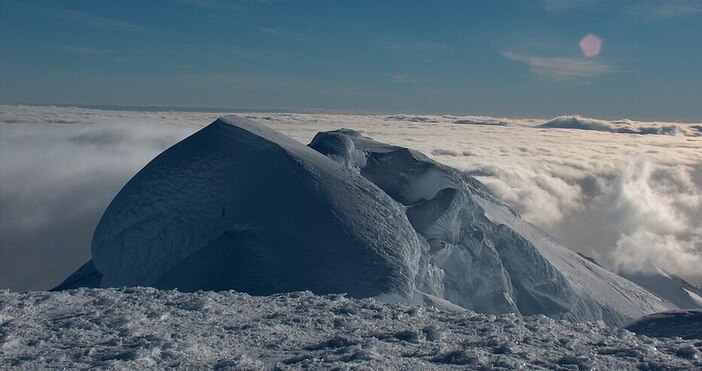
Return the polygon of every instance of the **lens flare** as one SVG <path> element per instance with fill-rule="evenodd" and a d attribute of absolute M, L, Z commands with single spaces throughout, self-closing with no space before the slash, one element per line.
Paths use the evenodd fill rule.
<path fill-rule="evenodd" d="M 594 57 L 600 54 L 602 44 L 602 40 L 594 34 L 589 34 L 582 38 L 579 44 L 582 52 L 584 56 L 589 57 Z"/>

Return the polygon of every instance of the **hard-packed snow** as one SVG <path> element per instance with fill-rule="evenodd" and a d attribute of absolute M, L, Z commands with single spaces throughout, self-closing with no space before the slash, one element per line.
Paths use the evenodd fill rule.
<path fill-rule="evenodd" d="M 263 297 L 225 291 L 186 293 L 148 288 L 84 289 L 57 292 L 0 292 L 0 369 L 36 370 L 41 369 L 264 369 L 458 369 L 669 370 L 690 370 L 702 368 L 702 343 L 699 339 L 657 338 L 637 335 L 626 330 L 607 326 L 600 322 L 572 323 L 543 316 L 487 315 L 468 311 L 452 312 L 433 308 L 381 303 L 371 299 L 354 299 L 339 295 L 316 296 L 309 292 L 294 292 Z"/>
<path fill-rule="evenodd" d="M 610 324 L 622 325 L 645 314 L 674 308 L 669 303 L 574 253 L 518 216 L 477 180 L 457 170 L 438 163 L 413 150 L 376 142 L 350 130 L 319 133 L 308 148 L 262 125 L 234 116 L 219 120 L 161 154 L 134 177 L 114 199 L 96 229 L 92 247 L 93 259 L 57 288 L 143 286 L 190 291 L 233 289 L 259 295 L 308 289 L 318 294 L 346 293 L 354 297 L 375 297 L 407 303 L 432 303 L 448 308 L 454 305 L 484 313 L 544 314 L 551 317 L 579 321 L 602 320 Z"/>

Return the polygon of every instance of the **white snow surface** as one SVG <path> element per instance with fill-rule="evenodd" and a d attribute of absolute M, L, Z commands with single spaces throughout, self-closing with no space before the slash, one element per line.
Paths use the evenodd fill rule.
<path fill-rule="evenodd" d="M 186 293 L 148 288 L 82 289 L 57 292 L 0 292 L 0 369 L 34 370 L 49 369 L 240 369 L 244 370 L 275 369 L 459 369 L 666 370 L 692 370 L 702 368 L 702 343 L 699 339 L 661 338 L 647 337 L 600 323 L 570 323 L 541 316 L 483 315 L 468 311 L 454 312 L 433 308 L 380 303 L 372 299 L 354 299 L 341 295 L 316 296 L 309 292 L 296 292 L 260 297 L 230 291 Z"/>

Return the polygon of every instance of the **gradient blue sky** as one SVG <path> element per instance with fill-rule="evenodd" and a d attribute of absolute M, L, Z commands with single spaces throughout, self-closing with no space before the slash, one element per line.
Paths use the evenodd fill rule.
<path fill-rule="evenodd" d="M 367 112 L 459 113 L 505 116 L 547 117 L 570 113 L 603 118 L 702 121 L 702 1 L 549 0 L 533 1 L 359 1 L 302 0 L 58 1 L 0 1 L 0 103 L 265 108 Z M 579 40 L 591 32 L 604 41 L 598 57 L 583 57 L 578 44 Z"/>

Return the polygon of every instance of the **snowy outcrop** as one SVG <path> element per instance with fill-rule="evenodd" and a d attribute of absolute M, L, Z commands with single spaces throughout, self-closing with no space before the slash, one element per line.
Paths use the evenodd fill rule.
<path fill-rule="evenodd" d="M 524 315 L 543 314 L 553 317 L 575 320 L 603 320 L 610 323 L 623 324 L 641 315 L 671 308 L 670 304 L 632 283 L 569 250 L 534 226 L 526 222 L 499 200 L 481 183 L 460 171 L 438 163 L 413 150 L 379 143 L 349 130 L 319 133 L 309 145 L 337 161 L 351 166 L 397 201 L 406 207 L 408 219 L 419 235 L 425 238 L 429 246 L 428 265 L 436 265 L 443 270 L 443 298 L 465 308 L 485 313 L 519 313 Z M 347 137 L 354 145 L 344 144 L 344 151 L 330 151 L 331 143 L 348 143 L 340 137 Z M 365 160 L 357 160 L 363 153 Z"/>
<path fill-rule="evenodd" d="M 419 269 L 422 246 L 400 206 L 378 188 L 359 175 L 311 149 L 264 126 L 241 118 L 231 117 L 219 120 L 165 151 L 146 166 L 119 192 L 106 211 L 95 231 L 92 247 L 93 265 L 101 276 L 100 287 L 147 286 L 185 290 L 235 290 L 256 294 L 267 294 L 299 290 L 311 290 L 318 293 L 346 292 L 353 297 L 367 297 L 385 294 L 409 297 L 415 289 L 414 279 Z"/>
<path fill-rule="evenodd" d="M 599 320 L 621 325 L 644 315 L 673 308 L 668 302 L 570 251 L 513 212 L 477 180 L 457 170 L 437 163 L 414 150 L 378 143 L 350 129 L 319 133 L 307 147 L 253 121 L 232 117 L 220 119 L 162 153 L 137 174 L 112 201 L 96 229 L 92 247 L 93 259 L 56 289 L 85 286 L 94 287 L 144 286 L 185 291 L 230 289 L 260 295 L 308 289 L 318 294 L 347 293 L 353 297 L 376 297 L 390 302 L 425 303 L 449 309 L 463 308 L 491 314 L 512 313 L 526 315 L 539 314 L 576 321 Z"/>

